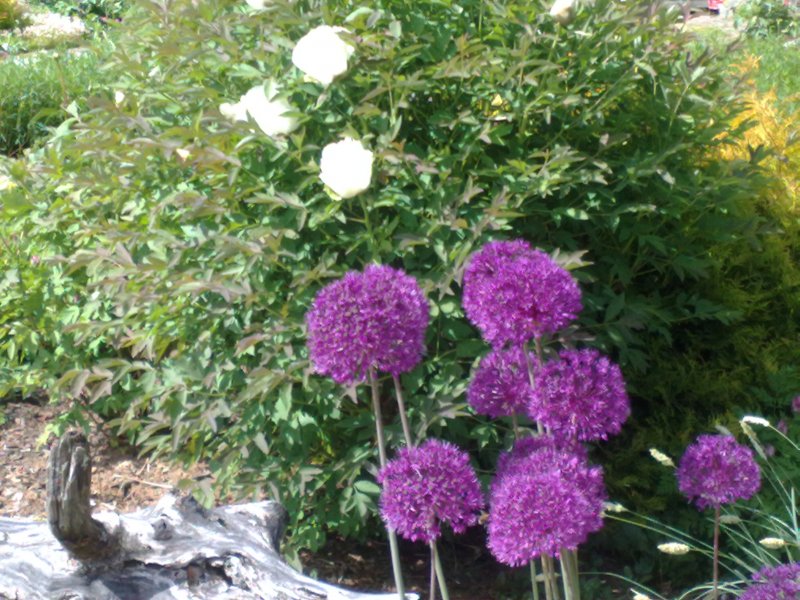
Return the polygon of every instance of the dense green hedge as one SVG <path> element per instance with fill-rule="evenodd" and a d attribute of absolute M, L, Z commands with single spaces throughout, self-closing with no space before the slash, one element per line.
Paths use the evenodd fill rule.
<path fill-rule="evenodd" d="M 209 460 L 220 484 L 244 492 L 271 492 L 289 508 L 296 543 L 314 546 L 330 527 L 348 535 L 363 531 L 363 516 L 374 512 L 372 421 L 366 400 L 310 372 L 305 345 L 304 313 L 322 284 L 374 260 L 404 268 L 420 280 L 433 306 L 426 362 L 404 378 L 414 427 L 462 442 L 488 469 L 508 432 L 468 413 L 463 394 L 471 367 L 486 349 L 460 311 L 460 277 L 467 256 L 488 240 L 522 237 L 571 263 L 585 293 L 581 330 L 621 361 L 635 398 L 635 420 L 659 426 L 663 439 L 691 418 L 695 432 L 738 396 L 710 383 L 677 399 L 663 373 L 675 375 L 680 361 L 709 352 L 709 339 L 748 313 L 720 290 L 742 249 L 759 246 L 764 217 L 750 208 L 755 165 L 720 161 L 713 152 L 738 102 L 711 56 L 688 55 L 674 13 L 654 5 L 601 0 L 579 9 L 573 23 L 559 27 L 540 2 L 377 1 L 370 9 L 348 1 L 271 1 L 262 12 L 231 2 L 142 3 L 129 18 L 111 68 L 119 77 L 116 102 L 108 95 L 70 121 L 30 163 L 11 166 L 20 185 L 5 196 L 0 233 L 12 242 L 0 255 L 5 278 L 0 285 L 0 392 L 29 391 L 41 386 L 81 407 L 106 415 L 143 449 L 177 453 L 185 461 Z M 346 135 L 359 139 L 377 155 L 372 187 L 344 202 L 330 198 L 317 177 L 321 147 Z M 242 123 L 230 123 L 218 110 L 268 77 L 279 80 L 301 126 L 287 138 L 271 139 Z M 326 87 L 305 80 L 290 61 L 293 46 L 309 29 L 324 23 L 347 27 L 344 37 L 356 48 L 348 72 Z M 647 470 L 640 443 L 611 458 L 611 490 L 625 502 L 631 469 Z M 399 441 L 399 423 L 392 422 L 389 441 Z"/>
<path fill-rule="evenodd" d="M 8 58 L 0 63 L 0 89 L 4 90 L 0 96 L 0 154 L 17 155 L 48 134 L 49 129 L 61 123 L 68 115 L 65 110 L 72 104 L 86 106 L 85 100 L 97 91 L 104 83 L 97 52 L 88 50 L 80 53 L 51 53 L 31 54 L 20 57 Z"/>

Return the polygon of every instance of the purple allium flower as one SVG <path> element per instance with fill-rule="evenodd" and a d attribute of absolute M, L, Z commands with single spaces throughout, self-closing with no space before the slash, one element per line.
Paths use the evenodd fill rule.
<path fill-rule="evenodd" d="M 506 349 L 496 348 L 490 351 L 480 362 L 472 377 L 467 392 L 468 401 L 475 411 L 494 418 L 524 413 L 531 398 L 532 390 L 523 346 L 516 345 Z M 536 359 L 530 355 L 531 365 Z"/>
<path fill-rule="evenodd" d="M 525 240 L 490 242 L 470 257 L 463 279 L 463 304 L 467 317 L 481 332 L 482 337 L 493 346 L 501 346 L 509 342 L 524 343 L 535 337 L 556 332 L 575 320 L 582 307 L 580 289 L 569 272 L 557 265 L 546 253 L 532 248 Z"/>
<path fill-rule="evenodd" d="M 336 382 L 345 384 L 363 381 L 370 367 L 395 375 L 412 370 L 420 361 L 424 351 L 424 338 L 429 318 L 429 306 L 416 280 L 401 270 L 381 265 L 368 265 L 363 272 L 350 272 L 321 289 L 307 314 L 309 356 L 317 372 L 331 376 Z"/>
<path fill-rule="evenodd" d="M 453 444 L 431 438 L 417 448 L 403 447 L 397 454 L 378 474 L 378 480 L 383 486 L 380 502 L 381 514 L 388 527 L 409 540 L 431 542 L 441 535 L 440 523 L 447 522 L 456 533 L 461 533 L 468 527 L 477 523 L 479 514 L 485 504 L 479 482 L 470 464 L 468 455 Z"/>
<path fill-rule="evenodd" d="M 602 528 L 603 503 L 606 498 L 601 467 L 589 466 L 584 449 L 565 441 L 542 437 L 520 440 L 510 454 L 504 455 L 498 463 L 498 474 L 492 485 L 488 526 L 488 548 L 500 562 L 513 566 L 520 566 L 541 555 L 556 556 L 562 548 L 575 549 L 593 532 Z"/>
<path fill-rule="evenodd" d="M 800 563 L 794 563 L 781 565 L 772 567 L 768 566 L 764 567 L 753 575 L 753 582 L 739 598 L 743 600 L 800 600 Z"/>
<path fill-rule="evenodd" d="M 533 394 L 527 410 L 531 418 L 549 427 L 556 433 L 584 441 L 607 439 L 610 434 L 617 434 L 630 413 L 630 405 L 621 371 L 617 365 L 594 349 L 571 350 L 566 348 L 560 352 L 557 360 L 551 360 L 537 370 Z"/>
<path fill-rule="evenodd" d="M 760 488 L 760 470 L 750 449 L 740 444 L 730 435 L 700 435 L 694 443 L 688 447 L 681 460 L 676 473 L 680 491 L 700 509 L 734 502 L 739 499 L 750 499 Z"/>
<path fill-rule="evenodd" d="M 785 420 L 782 419 L 777 422 L 776 427 L 777 430 L 785 435 L 788 433 L 788 426 Z"/>
<path fill-rule="evenodd" d="M 795 397 L 792 401 L 792 409 L 794 413 L 800 413 L 800 395 Z"/>

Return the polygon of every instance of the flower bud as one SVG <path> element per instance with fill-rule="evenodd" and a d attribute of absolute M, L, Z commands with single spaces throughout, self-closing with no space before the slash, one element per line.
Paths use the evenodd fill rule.
<path fill-rule="evenodd" d="M 768 549 L 779 549 L 783 548 L 787 545 L 786 541 L 780 538 L 772 537 L 767 537 L 759 540 L 759 544 Z"/>
<path fill-rule="evenodd" d="M 680 543 L 674 542 L 670 542 L 668 543 L 664 543 L 657 546 L 658 550 L 664 553 L 672 555 L 683 555 L 688 553 L 691 549 L 688 545 Z"/>

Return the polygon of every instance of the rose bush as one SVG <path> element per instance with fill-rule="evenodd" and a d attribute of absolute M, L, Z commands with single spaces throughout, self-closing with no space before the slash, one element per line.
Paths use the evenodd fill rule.
<path fill-rule="evenodd" d="M 41 387 L 75 407 L 68 418 L 94 411 L 144 451 L 170 453 L 187 462 L 207 460 L 221 489 L 275 496 L 290 510 L 294 543 L 317 546 L 331 528 L 347 535 L 368 531 L 376 513 L 375 456 L 364 395 L 310 374 L 304 317 L 319 290 L 348 271 L 359 271 L 372 262 L 403 269 L 418 280 L 432 307 L 424 362 L 402 377 L 413 425 L 481 452 L 480 460 L 493 463 L 504 434 L 469 412 L 465 392 L 471 368 L 488 349 L 459 307 L 466 258 L 489 240 L 523 238 L 577 273 L 583 292 L 580 325 L 622 366 L 642 418 L 659 409 L 658 390 L 646 380 L 656 342 L 679 343 L 686 330 L 734 319 L 722 301 L 710 302 L 705 283 L 719 253 L 757 240 L 763 229 L 739 227 L 758 219 L 745 209 L 755 166 L 713 156 L 737 102 L 709 56 L 687 56 L 675 13 L 654 4 L 630 6 L 603 0 L 575 11 L 573 22 L 560 26 L 542 2 L 406 2 L 383 0 L 368 8 L 354 2 L 266 2 L 257 14 L 243 2 L 168 0 L 165 6 L 142 2 L 125 21 L 130 33 L 119 43 L 111 68 L 120 79 L 55 131 L 46 148 L 7 167 L 18 187 L 2 196 L 1 236 L 10 243 L 0 253 L 1 391 L 26 393 Z M 609 490 L 639 484 L 636 475 L 609 471 Z M 245 116 L 273 120 L 260 135 L 235 121 Z M 684 410 L 722 400 L 699 395 L 681 398 Z M 390 444 L 403 436 L 394 413 L 386 413 Z M 254 89 L 255 104 L 230 102 Z M 273 96 L 265 79 L 281 89 Z"/>

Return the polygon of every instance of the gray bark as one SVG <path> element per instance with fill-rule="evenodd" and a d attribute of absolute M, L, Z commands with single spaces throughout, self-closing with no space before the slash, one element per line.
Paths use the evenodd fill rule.
<path fill-rule="evenodd" d="M 68 433 L 56 443 L 51 453 L 48 477 L 47 523 L 16 519 L 0 519 L 0 600 L 134 600 L 201 599 L 238 600 L 366 600 L 398 597 L 394 594 L 367 594 L 347 590 L 308 578 L 283 562 L 278 549 L 287 524 L 287 512 L 277 503 L 269 501 L 205 509 L 192 499 L 166 495 L 156 506 L 125 515 L 109 512 L 90 514 L 91 463 L 87 441 L 81 434 Z"/>

